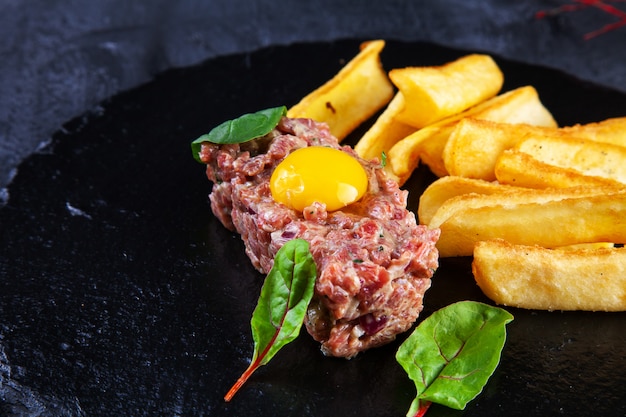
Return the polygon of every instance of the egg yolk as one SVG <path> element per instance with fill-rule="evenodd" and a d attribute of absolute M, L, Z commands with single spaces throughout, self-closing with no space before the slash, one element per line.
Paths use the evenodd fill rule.
<path fill-rule="evenodd" d="M 326 204 L 327 211 L 334 211 L 346 206 L 360 199 L 366 191 L 368 184 L 367 174 L 361 164 L 352 156 L 340 150 L 332 148 L 319 146 L 313 146 L 295 150 L 284 159 L 275 169 L 270 179 L 270 190 L 274 200 L 296 210 L 302 211 L 315 202 Z"/>

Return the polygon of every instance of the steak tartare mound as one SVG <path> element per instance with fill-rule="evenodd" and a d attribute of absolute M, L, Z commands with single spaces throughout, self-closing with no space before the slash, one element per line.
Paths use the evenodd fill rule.
<path fill-rule="evenodd" d="M 350 358 L 367 349 L 387 343 L 411 327 L 422 310 L 424 293 L 430 287 L 432 275 L 438 266 L 438 253 L 435 247 L 440 232 L 417 224 L 414 213 L 406 209 L 407 191 L 401 190 L 396 182 L 388 177 L 379 162 L 361 160 L 349 146 L 341 146 L 325 124 L 308 119 L 291 119 L 284 116 L 275 129 L 264 137 L 240 144 L 219 145 L 205 142 L 201 145 L 200 160 L 207 165 L 207 178 L 214 183 L 209 199 L 212 211 L 225 227 L 240 234 L 245 244 L 246 252 L 255 268 L 265 275 L 271 270 L 276 252 L 288 240 L 302 238 L 308 241 L 317 267 L 315 291 L 305 319 L 306 328 L 313 338 L 321 343 L 321 350 L 326 355 Z M 368 190 L 360 200 L 336 211 L 328 212 L 324 204 L 314 203 L 300 212 L 275 201 L 270 191 L 270 177 L 275 167 L 294 150 L 309 146 L 326 146 L 342 150 L 356 158 L 364 168 L 368 177 Z M 320 160 L 320 171 L 325 168 Z"/>

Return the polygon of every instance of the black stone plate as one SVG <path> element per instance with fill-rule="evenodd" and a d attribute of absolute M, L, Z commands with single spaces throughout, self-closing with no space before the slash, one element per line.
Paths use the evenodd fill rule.
<path fill-rule="evenodd" d="M 247 112 L 281 104 L 290 105 L 334 74 L 358 49 L 358 41 L 343 41 L 273 47 L 250 54 L 222 57 L 194 67 L 167 71 L 148 84 L 111 98 L 85 115 L 67 123 L 44 150 L 24 160 L 8 189 L 9 200 L 0 210 L 0 415 L 31 416 L 404 416 L 414 395 L 414 387 L 394 359 L 399 341 L 348 360 L 322 357 L 318 346 L 305 332 L 256 373 L 229 404 L 222 397 L 249 363 L 253 344 L 248 324 L 264 277 L 251 267 L 238 236 L 224 229 L 212 215 L 206 199 L 210 188 L 202 166 L 192 159 L 189 142 L 219 123 Z M 509 309 L 514 315 L 500 365 L 481 395 L 460 412 L 433 405 L 428 416 L 476 416 L 625 415 L 626 315 L 619 313 L 549 312 Z M 532 83 L 561 125 L 583 123 L 626 114 L 626 95 L 590 85 L 556 71 L 498 59 L 506 78 L 505 89 Z M 469 299 L 487 301 L 472 279 L 469 259 L 444 259 L 426 296 L 423 317 L 455 301 Z M 382 57 L 386 68 L 440 64 L 467 53 L 430 44 L 389 42 Z M 408 182 L 413 210 L 422 189 L 433 177 L 423 168 Z"/>

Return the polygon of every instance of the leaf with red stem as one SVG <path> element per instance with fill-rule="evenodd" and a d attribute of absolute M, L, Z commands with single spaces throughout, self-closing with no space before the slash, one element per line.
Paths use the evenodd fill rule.
<path fill-rule="evenodd" d="M 414 417 L 424 417 L 429 408 L 432 403 L 433 402 L 427 401 L 421 401 L 420 403 L 419 401 L 419 406 L 417 412 Z"/>
<path fill-rule="evenodd" d="M 513 316 L 503 309 L 472 301 L 464 301 L 447 306 L 435 312 L 421 323 L 415 330 L 402 344 L 397 351 L 396 358 L 415 385 L 417 394 L 406 416 L 412 417 L 423 416 L 432 402 L 460 410 L 464 409 L 467 403 L 479 394 L 499 363 L 506 336 L 505 325 L 513 320 Z"/>
<path fill-rule="evenodd" d="M 224 397 L 225 401 L 230 401 L 235 394 L 254 372 L 259 367 L 268 363 L 279 350 L 298 336 L 310 301 L 313 294 L 316 275 L 316 265 L 310 252 L 308 242 L 302 239 L 294 239 L 284 244 L 275 256 L 273 267 L 265 279 L 257 305 L 253 313 L 251 324 L 254 343 L 254 351 L 252 360 L 249 366 Z"/>

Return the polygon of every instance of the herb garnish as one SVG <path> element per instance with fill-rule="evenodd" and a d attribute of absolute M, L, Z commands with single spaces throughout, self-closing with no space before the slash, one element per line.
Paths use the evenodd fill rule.
<path fill-rule="evenodd" d="M 452 304 L 437 311 L 423 321 L 398 349 L 396 359 L 405 370 L 417 388 L 417 394 L 406 416 L 423 416 L 432 402 L 456 409 L 461 410 L 480 393 L 499 362 L 501 353 L 506 337 L 505 325 L 513 320 L 513 316 L 503 309 L 472 301 L 465 301 Z"/>
<path fill-rule="evenodd" d="M 226 401 L 230 400 L 256 369 L 265 364 L 285 345 L 294 340 L 299 334 L 310 301 L 312 297 L 316 276 L 316 266 L 307 241 L 302 239 L 294 239 L 287 242 L 280 248 L 275 256 L 273 267 L 265 279 L 257 305 L 253 313 L 251 324 L 254 343 L 254 353 L 250 365 L 224 397 Z"/>
<path fill-rule="evenodd" d="M 235 119 L 224 122 L 214 128 L 209 132 L 199 137 L 191 143 L 192 152 L 195 160 L 201 162 L 199 155 L 202 142 L 210 142 L 218 144 L 230 144 L 243 143 L 266 135 L 274 129 L 278 124 L 282 117 L 286 115 L 287 111 L 286 106 L 280 106 L 263 110 L 253 113 L 245 114 Z"/>

